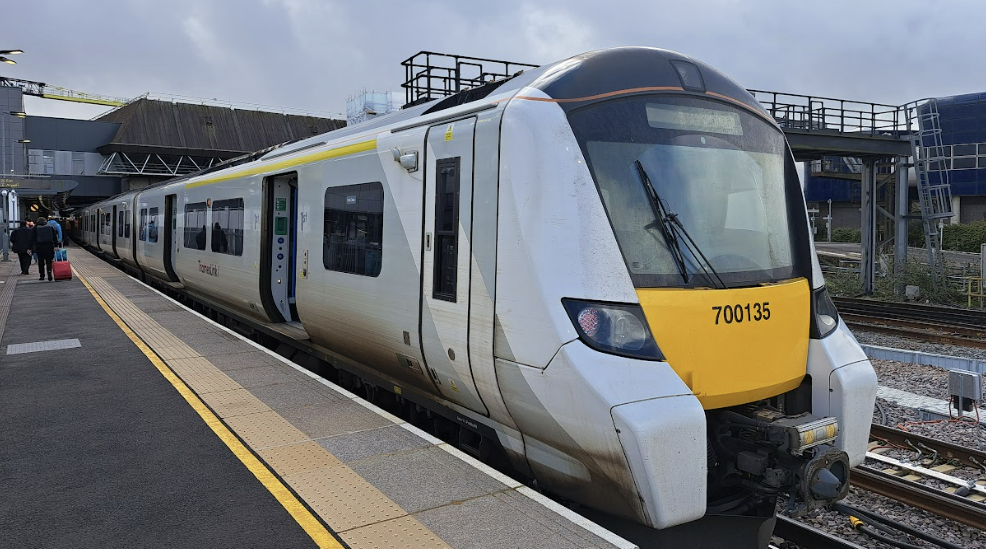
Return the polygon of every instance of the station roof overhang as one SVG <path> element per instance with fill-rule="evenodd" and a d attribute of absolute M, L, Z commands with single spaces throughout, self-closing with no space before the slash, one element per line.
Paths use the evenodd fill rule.
<path fill-rule="evenodd" d="M 802 130 L 785 128 L 784 131 L 792 150 L 795 160 L 800 162 L 820 159 L 827 156 L 852 157 L 871 159 L 911 155 L 911 145 L 909 140 L 891 136 L 879 136 L 811 130 Z"/>
<path fill-rule="evenodd" d="M 137 154 L 152 154 L 182 156 L 204 157 L 217 158 L 225 160 L 237 157 L 252 151 L 245 151 L 218 149 L 213 149 L 178 147 L 158 146 L 140 144 L 110 143 L 97 148 L 98 152 L 104 155 L 108 155 L 114 153 Z"/>
<path fill-rule="evenodd" d="M 0 189 L 16 191 L 18 196 L 25 198 L 35 196 L 50 196 L 65 193 L 69 193 L 78 186 L 78 182 L 72 180 L 33 176 L 15 175 L 8 175 L 0 180 Z"/>
<path fill-rule="evenodd" d="M 0 179 L 0 191 L 6 194 L 12 191 L 16 191 L 18 200 L 35 200 L 55 209 L 66 209 L 68 205 L 68 199 L 72 191 L 79 185 L 77 181 L 65 179 L 58 179 L 41 176 L 17 175 L 9 175 Z"/>

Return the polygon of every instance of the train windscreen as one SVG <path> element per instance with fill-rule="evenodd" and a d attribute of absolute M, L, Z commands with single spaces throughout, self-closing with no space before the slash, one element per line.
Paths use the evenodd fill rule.
<path fill-rule="evenodd" d="M 595 104 L 569 112 L 570 122 L 586 158 L 635 286 L 640 287 L 733 287 L 787 279 L 794 277 L 796 256 L 791 228 L 791 200 L 803 200 L 787 194 L 786 145 L 782 132 L 750 112 L 716 101 L 686 96 L 634 96 Z"/>

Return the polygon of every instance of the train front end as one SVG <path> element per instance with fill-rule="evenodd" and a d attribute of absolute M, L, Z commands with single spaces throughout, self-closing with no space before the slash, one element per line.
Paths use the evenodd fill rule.
<path fill-rule="evenodd" d="M 843 498 L 849 489 L 849 469 L 863 460 L 877 382 L 872 367 L 832 306 L 814 255 L 802 190 L 784 133 L 745 90 L 710 67 L 673 52 L 639 47 L 589 53 L 562 63 L 533 83 L 506 111 L 503 143 L 516 135 L 536 163 L 559 163 L 570 154 L 576 166 L 570 176 L 546 166 L 531 171 L 539 186 L 558 191 L 577 213 L 572 230 L 579 242 L 569 250 L 552 234 L 551 218 L 562 205 L 539 205 L 545 249 L 578 259 L 579 265 L 552 266 L 530 248 L 526 258 L 536 263 L 545 306 L 563 309 L 564 319 L 552 314 L 561 346 L 540 374 L 514 380 L 505 367 L 502 384 L 529 392 L 528 405 L 510 411 L 534 441 L 548 418 L 565 436 L 547 442 L 561 457 L 527 449 L 529 465 L 544 484 L 582 501 L 595 496 L 601 508 L 661 529 L 712 514 L 772 516 L 779 496 L 787 499 L 789 513 L 798 514 Z M 507 171 L 508 188 L 524 179 L 515 168 Z M 561 125 L 568 124 L 571 136 L 560 136 Z M 565 344 L 565 328 L 578 338 Z M 535 118 L 543 129 L 529 129 Z M 599 207 L 588 204 L 592 193 Z"/>

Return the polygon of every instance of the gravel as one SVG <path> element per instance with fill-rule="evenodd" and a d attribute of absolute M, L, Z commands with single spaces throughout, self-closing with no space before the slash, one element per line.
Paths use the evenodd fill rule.
<path fill-rule="evenodd" d="M 973 549 L 986 549 L 986 531 L 941 518 L 934 514 L 909 507 L 890 499 L 852 487 L 844 503 L 850 506 L 868 510 L 945 540 L 958 546 Z M 918 411 L 878 398 L 879 407 L 874 412 L 874 421 L 893 426 L 901 426 L 914 433 L 986 451 L 986 429 L 969 421 L 942 421 L 922 422 Z M 947 399 L 947 371 L 937 367 L 884 360 L 872 360 L 880 385 L 942 400 Z M 864 547 L 885 549 L 889 546 L 852 529 L 847 517 L 835 511 L 819 510 L 799 519 L 803 522 Z M 861 343 L 973 358 L 986 359 L 986 350 L 916 342 L 888 336 L 860 332 L 855 334 Z M 918 462 L 923 457 L 910 450 L 892 449 L 883 454 L 904 461 Z M 947 474 L 970 481 L 984 478 L 982 471 L 960 467 Z M 901 535 L 897 539 L 918 547 L 939 547 L 933 544 Z M 868 459 L 867 465 L 882 469 L 887 467 Z M 980 414 L 986 418 L 986 409 L 981 409 Z M 794 545 L 782 544 L 785 549 Z M 779 504 L 778 511 L 784 508 Z"/>
<path fill-rule="evenodd" d="M 986 360 L 986 349 L 943 344 L 927 342 L 883 334 L 868 332 L 858 329 L 854 329 L 853 334 L 860 344 L 879 346 L 923 352 L 971 359 Z"/>
<path fill-rule="evenodd" d="M 843 502 L 851 507 L 867 510 L 962 547 L 970 549 L 979 549 L 986 548 L 986 532 L 958 523 L 941 518 L 934 514 L 909 507 L 890 499 L 852 487 Z M 853 529 L 846 516 L 834 511 L 820 510 L 799 519 L 804 523 L 864 547 L 876 549 L 887 549 L 889 546 Z M 940 548 L 939 546 L 908 536 L 902 535 L 895 538 L 919 547 Z M 781 545 L 785 549 L 797 546 L 789 545 Z"/>

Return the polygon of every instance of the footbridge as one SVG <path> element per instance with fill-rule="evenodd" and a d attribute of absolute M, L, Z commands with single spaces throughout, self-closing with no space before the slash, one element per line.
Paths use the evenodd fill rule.
<path fill-rule="evenodd" d="M 874 288 L 875 268 L 879 254 L 893 252 L 896 272 L 902 272 L 907 255 L 907 220 L 918 219 L 923 221 L 929 263 L 935 284 L 944 284 L 944 265 L 940 249 L 939 222 L 952 216 L 950 185 L 936 102 L 930 98 L 899 106 L 758 90 L 749 90 L 785 131 L 796 161 L 806 162 L 812 175 L 853 179 L 861 181 L 862 293 L 871 293 Z M 920 214 L 909 214 L 908 168 L 914 168 L 917 180 Z M 827 160 L 832 156 L 844 159 L 838 166 Z"/>

